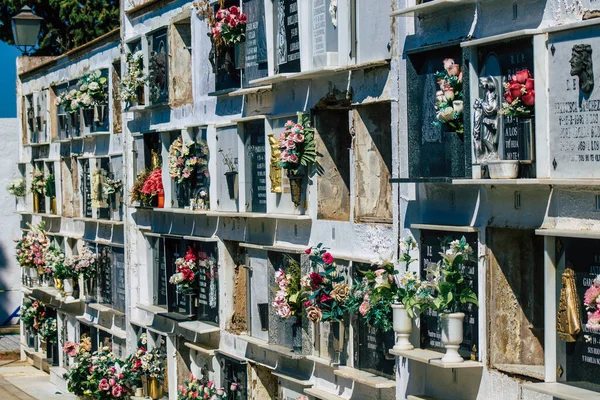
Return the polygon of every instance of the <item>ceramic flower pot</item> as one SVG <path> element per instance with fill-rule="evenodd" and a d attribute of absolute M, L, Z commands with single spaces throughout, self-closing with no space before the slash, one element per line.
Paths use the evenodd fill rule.
<path fill-rule="evenodd" d="M 69 113 L 70 118 L 71 128 L 75 130 L 76 131 L 78 130 L 78 126 L 79 122 L 78 117 L 78 113 L 76 112 L 71 112 L 73 113 Z"/>
<path fill-rule="evenodd" d="M 238 172 L 236 171 L 231 171 L 225 173 L 228 190 L 229 196 L 231 200 L 237 200 L 238 198 Z"/>
<path fill-rule="evenodd" d="M 82 109 L 84 124 L 86 127 L 90 127 L 93 121 L 94 117 L 94 109 L 92 108 L 84 108 L 86 109 Z"/>
<path fill-rule="evenodd" d="M 136 387 L 134 391 L 134 396 L 137 397 L 143 397 L 144 395 L 144 393 L 143 388 L 139 387 Z"/>
<path fill-rule="evenodd" d="M 67 123 L 67 118 L 65 114 L 60 114 L 58 115 L 59 127 L 61 131 L 64 131 L 66 129 Z"/>
<path fill-rule="evenodd" d="M 74 289 L 73 286 L 73 278 L 63 279 L 64 291 L 66 295 L 66 301 L 71 301 L 75 300 L 73 296 Z"/>
<path fill-rule="evenodd" d="M 151 377 L 152 378 L 148 378 L 148 396 L 155 400 L 159 399 L 163 397 L 163 388 L 161 384 L 158 379 Z"/>
<path fill-rule="evenodd" d="M 442 330 L 442 337 L 441 339 L 446 351 L 445 355 L 441 358 L 442 363 L 462 363 L 464 360 L 458 352 L 459 347 L 463 340 L 463 322 L 465 315 L 464 313 L 443 313 L 440 315 Z"/>
<path fill-rule="evenodd" d="M 296 175 L 289 175 L 288 177 L 290 184 L 290 192 L 292 201 L 297 208 L 301 202 L 303 185 L 304 175 L 302 174 L 298 174 Z"/>
<path fill-rule="evenodd" d="M 136 94 L 137 104 L 139 105 L 143 105 L 145 104 L 144 95 L 144 87 L 142 86 L 137 88 L 136 89 Z"/>
<path fill-rule="evenodd" d="M 393 329 L 396 334 L 396 342 L 393 348 L 395 350 L 411 350 L 415 348 L 409 341 L 410 334 L 412 330 L 412 321 L 404 305 L 400 304 L 392 304 L 393 322 Z"/>
<path fill-rule="evenodd" d="M 158 199 L 157 204 L 157 208 L 164 208 L 164 193 L 160 193 L 157 195 Z"/>
<path fill-rule="evenodd" d="M 519 169 L 519 160 L 498 160 L 496 161 L 489 161 L 486 163 L 488 167 L 489 174 L 491 179 L 514 179 L 518 177 Z"/>

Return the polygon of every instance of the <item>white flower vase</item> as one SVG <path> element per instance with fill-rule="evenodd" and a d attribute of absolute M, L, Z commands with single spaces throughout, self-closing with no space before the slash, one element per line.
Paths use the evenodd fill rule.
<path fill-rule="evenodd" d="M 76 299 L 73 296 L 74 289 L 73 288 L 73 278 L 63 279 L 64 287 L 64 291 L 66 295 L 65 301 L 72 301 Z"/>
<path fill-rule="evenodd" d="M 442 363 L 461 363 L 465 361 L 458 352 L 459 347 L 463 340 L 463 322 L 465 315 L 464 313 L 443 313 L 440 315 L 442 328 L 442 342 L 447 351 L 441 359 Z"/>
<path fill-rule="evenodd" d="M 400 304 L 392 304 L 393 320 L 393 329 L 396 334 L 396 342 L 393 348 L 395 350 L 413 350 L 414 346 L 410 343 L 409 338 L 412 328 L 412 321 L 404 305 Z"/>
<path fill-rule="evenodd" d="M 30 287 L 37 286 L 37 285 L 39 281 L 39 274 L 37 268 L 29 268 L 29 285 Z"/>
<path fill-rule="evenodd" d="M 144 393 L 143 388 L 139 387 L 136 387 L 135 390 L 135 397 L 144 397 Z"/>

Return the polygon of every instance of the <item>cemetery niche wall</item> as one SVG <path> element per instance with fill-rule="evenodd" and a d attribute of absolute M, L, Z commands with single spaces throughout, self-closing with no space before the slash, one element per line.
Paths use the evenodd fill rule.
<path fill-rule="evenodd" d="M 597 167 L 600 162 L 600 90 L 595 79 L 600 73 L 600 38 L 595 27 L 590 27 L 554 33 L 549 36 L 547 47 L 549 63 L 548 89 L 549 93 L 549 133 L 550 153 L 549 158 L 551 165 L 550 176 L 554 178 L 583 178 L 596 179 L 600 177 L 600 171 Z"/>
<path fill-rule="evenodd" d="M 471 163 L 466 161 L 470 153 L 469 132 L 464 123 L 465 104 L 469 104 L 467 93 L 468 74 L 463 65 L 462 51 L 458 45 L 444 47 L 431 47 L 407 51 L 407 82 L 409 175 L 410 179 L 444 177 L 465 177 L 470 175 Z"/>

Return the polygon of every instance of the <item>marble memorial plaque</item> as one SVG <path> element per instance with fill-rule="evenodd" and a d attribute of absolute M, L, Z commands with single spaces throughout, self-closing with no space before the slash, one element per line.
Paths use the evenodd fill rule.
<path fill-rule="evenodd" d="M 549 106 L 548 115 L 549 122 L 551 177 L 556 178 L 582 178 L 595 179 L 600 178 L 600 120 L 600 90 L 596 81 L 600 74 L 600 39 L 597 35 L 597 29 L 592 27 L 587 29 L 582 29 L 557 33 L 551 36 L 548 42 L 549 74 L 548 78 L 549 94 Z"/>

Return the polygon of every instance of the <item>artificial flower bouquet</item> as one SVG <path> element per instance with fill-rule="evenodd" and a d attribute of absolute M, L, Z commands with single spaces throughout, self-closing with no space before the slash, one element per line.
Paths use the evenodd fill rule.
<path fill-rule="evenodd" d="M 47 343 L 56 344 L 58 340 L 57 331 L 57 322 L 56 318 L 51 317 L 44 320 L 39 329 L 39 333 L 43 340 L 47 342 Z"/>
<path fill-rule="evenodd" d="M 78 82 L 80 97 L 82 104 L 87 107 L 108 104 L 108 79 L 102 75 L 101 70 L 97 70 L 83 76 Z"/>
<path fill-rule="evenodd" d="M 55 98 L 54 103 L 57 107 L 63 106 L 66 113 L 73 114 L 78 112 L 82 106 L 81 102 L 80 93 L 77 89 L 72 89 L 69 91 L 65 91 L 60 94 Z"/>
<path fill-rule="evenodd" d="M 85 280 L 90 280 L 95 278 L 97 273 L 97 255 L 93 251 L 86 247 L 84 247 L 79 255 L 74 255 L 65 261 L 65 266 L 66 266 L 73 271 L 73 278 L 77 278 L 81 274 Z"/>
<path fill-rule="evenodd" d="M 46 264 L 45 257 L 50 245 L 50 241 L 47 236 L 45 230 L 45 223 L 43 222 L 36 226 L 29 224 L 27 224 L 30 229 L 27 233 L 23 235 L 21 239 L 16 240 L 16 258 L 20 266 L 24 268 L 37 268 L 39 273 L 42 275 L 46 273 Z"/>
<path fill-rule="evenodd" d="M 436 117 L 435 125 L 439 126 L 446 125 L 453 131 L 459 134 L 464 133 L 463 114 L 463 77 L 460 65 L 455 63 L 454 59 L 450 58 L 446 58 L 443 62 L 444 66 L 444 70 L 440 72 L 436 72 L 435 75 L 439 89 L 436 93 L 435 105 Z"/>
<path fill-rule="evenodd" d="M 66 258 L 64 252 L 58 247 L 54 245 L 51 245 L 45 256 L 46 267 L 48 268 L 50 274 L 57 280 L 71 279 L 77 276 L 72 268 L 66 265 Z"/>
<path fill-rule="evenodd" d="M 148 378 L 155 379 L 159 381 L 159 382 L 163 382 L 165 377 L 165 373 L 166 351 L 164 339 L 160 339 L 158 346 L 150 350 L 145 352 L 141 357 L 142 364 L 141 365 L 144 375 Z"/>
<path fill-rule="evenodd" d="M 500 113 L 504 115 L 518 117 L 525 116 L 529 116 L 533 114 L 535 103 L 535 98 L 534 81 L 529 70 L 527 68 L 522 70 L 518 71 L 507 80 L 503 85 L 505 90 L 504 95 L 505 102 L 503 102 Z"/>
<path fill-rule="evenodd" d="M 588 319 L 586 325 L 585 324 L 586 329 L 592 332 L 600 332 L 600 275 L 598 275 L 593 281 L 591 286 L 587 289 L 584 295 L 584 304 L 586 308 L 587 312 Z"/>
<path fill-rule="evenodd" d="M 188 250 L 184 257 L 180 257 L 175 260 L 176 273 L 171 276 L 169 282 L 176 285 L 178 293 L 183 294 L 196 294 L 198 290 L 197 273 L 198 275 L 198 257 L 194 252 L 192 248 L 188 248 Z"/>
<path fill-rule="evenodd" d="M 304 303 L 307 299 L 308 293 L 306 289 L 301 283 L 301 273 L 299 263 L 290 257 L 286 257 L 287 267 L 285 271 L 280 268 L 275 272 L 275 281 L 277 285 L 276 294 L 271 304 L 277 315 L 283 319 L 287 319 L 294 316 L 301 318 L 304 307 Z"/>
<path fill-rule="evenodd" d="M 228 46 L 232 46 L 237 43 L 241 43 L 245 41 L 245 36 L 247 17 L 237 6 L 232 6 L 228 8 L 222 8 L 217 11 L 215 16 L 216 18 L 210 28 L 210 36 L 217 47 L 222 44 Z"/>
<path fill-rule="evenodd" d="M 27 191 L 26 188 L 26 183 L 25 179 L 21 178 L 19 178 L 11 181 L 6 188 L 9 194 L 10 194 L 17 197 L 23 197 L 25 196 Z"/>
<path fill-rule="evenodd" d="M 38 334 L 46 318 L 46 309 L 44 304 L 37 301 L 29 301 L 25 300 L 22 305 L 21 309 L 19 313 L 21 321 L 22 321 L 25 328 L 27 330 L 34 334 Z"/>
<path fill-rule="evenodd" d="M 47 197 L 51 198 L 55 198 L 56 196 L 55 176 L 54 174 L 50 174 L 46 177 L 44 185 L 44 193 Z"/>
<path fill-rule="evenodd" d="M 121 192 L 122 186 L 122 181 L 116 179 L 106 178 L 102 188 L 104 194 L 108 196 L 109 195 L 113 195 Z"/>
<path fill-rule="evenodd" d="M 164 194 L 164 189 L 162 181 L 162 170 L 163 169 L 159 168 L 152 171 L 144 183 L 141 189 L 141 193 L 145 202 L 149 204 L 153 198 L 161 194 Z"/>
<path fill-rule="evenodd" d="M 127 53 L 126 58 L 126 74 L 122 81 L 120 88 L 120 97 L 123 102 L 133 102 L 138 100 L 138 91 L 145 86 L 148 78 L 144 71 L 143 60 L 144 62 L 144 55 L 142 51 L 138 51 L 134 53 Z"/>
<path fill-rule="evenodd" d="M 46 183 L 45 176 L 44 178 L 44 173 L 36 168 L 33 172 L 32 175 L 31 192 L 34 193 L 41 195 L 45 195 Z"/>
<path fill-rule="evenodd" d="M 177 400 L 198 399 L 224 400 L 228 400 L 227 391 L 223 388 L 217 388 L 212 380 L 205 383 L 203 383 L 191 374 L 189 379 L 186 379 L 183 384 L 178 386 L 178 391 Z M 231 391 L 237 391 L 237 385 L 232 385 Z"/>
<path fill-rule="evenodd" d="M 196 142 L 191 142 L 184 145 L 180 135 L 172 144 L 169 149 L 169 176 L 179 184 L 190 182 L 200 173 L 208 177 L 208 147 L 204 141 Z"/>
<path fill-rule="evenodd" d="M 134 202 L 138 201 L 143 204 L 146 204 L 146 199 L 142 191 L 144 184 L 149 177 L 152 171 L 148 169 L 143 169 L 138 175 L 133 185 L 130 193 L 131 201 Z"/>
<path fill-rule="evenodd" d="M 434 289 L 431 302 L 430 307 L 437 311 L 444 312 L 459 312 L 461 308 L 464 304 L 471 303 L 478 306 L 478 300 L 476 294 L 465 279 L 464 275 L 465 265 L 473 254 L 473 250 L 469 245 L 464 236 L 459 240 L 452 241 L 449 245 L 449 247 L 445 252 L 440 253 L 442 260 L 436 264 L 432 264 L 426 269 L 427 273 L 428 286 L 433 286 Z"/>
<path fill-rule="evenodd" d="M 297 175 L 301 167 L 307 167 L 316 162 L 317 153 L 316 152 L 316 142 L 314 134 L 314 130 L 310 125 L 310 120 L 309 116 L 299 112 L 297 124 L 290 120 L 285 123 L 285 129 L 279 138 L 279 147 L 281 151 L 279 165 L 288 172 L 288 175 Z"/>
<path fill-rule="evenodd" d="M 309 293 L 308 299 L 303 303 L 308 319 L 314 322 L 324 321 L 327 322 L 332 321 L 337 322 L 341 321 L 346 310 L 345 302 L 350 298 L 350 287 L 344 281 L 344 277 L 338 273 L 337 268 L 332 255 L 321 243 L 306 250 L 310 260 L 313 271 L 308 275 L 302 278 L 301 284 Z"/>

